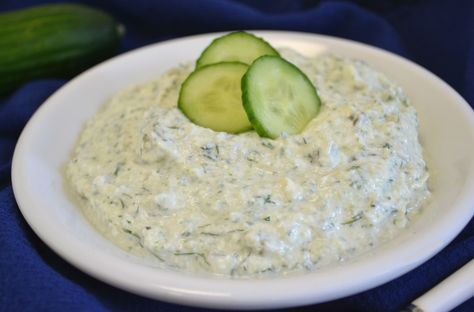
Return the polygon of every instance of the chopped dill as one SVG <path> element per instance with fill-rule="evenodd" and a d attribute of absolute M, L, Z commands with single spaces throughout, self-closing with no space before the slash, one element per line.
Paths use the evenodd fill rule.
<path fill-rule="evenodd" d="M 231 269 L 231 272 L 230 272 L 232 276 L 234 275 L 238 268 L 242 266 L 249 258 L 251 256 L 252 252 L 253 251 L 249 250 L 248 254 L 235 266 Z M 246 271 L 246 269 L 244 266 L 244 271 Z"/>
<path fill-rule="evenodd" d="M 209 267 L 210 264 L 207 259 L 205 255 L 203 253 L 189 252 L 177 252 L 173 254 L 176 256 L 196 256 L 200 257 Z"/>
<path fill-rule="evenodd" d="M 318 160 L 319 160 L 320 155 L 320 151 L 321 150 L 317 149 L 306 155 L 306 159 L 307 157 L 310 163 L 314 163 Z"/>
<path fill-rule="evenodd" d="M 189 237 L 191 234 L 191 232 L 187 231 L 183 232 L 181 234 L 182 237 Z"/>
<path fill-rule="evenodd" d="M 137 239 L 140 246 L 143 247 L 143 245 L 141 241 L 141 237 L 139 235 L 132 231 L 128 229 L 124 228 L 122 228 L 123 231 L 128 234 L 132 236 Z"/>
<path fill-rule="evenodd" d="M 231 230 L 226 233 L 228 234 L 238 232 L 242 232 L 246 230 L 243 229 L 233 229 L 235 230 Z"/>
<path fill-rule="evenodd" d="M 273 144 L 269 142 L 265 142 L 265 141 L 261 143 L 263 146 L 272 150 L 275 148 Z"/>
<path fill-rule="evenodd" d="M 220 152 L 219 147 L 217 144 L 209 143 L 208 144 L 200 147 L 203 152 L 203 156 L 211 160 L 215 161 L 218 159 Z"/>
<path fill-rule="evenodd" d="M 266 195 L 263 199 L 264 199 L 264 203 L 269 204 L 275 204 L 276 202 L 272 200 L 271 195 L 272 194 L 270 194 Z"/>
<path fill-rule="evenodd" d="M 359 213 L 355 215 L 351 218 L 351 219 L 342 223 L 342 225 L 349 225 L 354 223 L 361 219 L 362 219 L 363 215 L 363 213 Z"/>
<path fill-rule="evenodd" d="M 358 117 L 353 114 L 352 114 L 347 118 L 352 121 L 353 126 L 355 126 L 357 123 L 359 119 Z"/>
<path fill-rule="evenodd" d="M 175 252 L 174 255 L 177 256 L 185 256 L 192 255 L 196 255 L 196 253 L 194 252 Z"/>
<path fill-rule="evenodd" d="M 218 233 L 214 232 L 200 232 L 199 234 L 203 235 L 212 236 L 220 236 L 229 234 L 237 232 L 242 232 L 246 230 L 242 229 L 238 228 L 239 229 L 228 230 L 230 231 Z"/>
<path fill-rule="evenodd" d="M 165 260 L 157 254 L 155 252 L 151 251 L 149 251 L 150 253 L 160 261 L 163 262 L 165 262 Z"/>
<path fill-rule="evenodd" d="M 275 270 L 276 269 L 272 266 L 267 268 L 266 268 L 258 272 L 261 273 L 263 274 L 264 273 L 270 272 L 274 272 Z"/>
<path fill-rule="evenodd" d="M 209 236 L 221 236 L 221 235 L 220 233 L 206 232 L 201 232 L 198 234 Z"/>
<path fill-rule="evenodd" d="M 115 176 L 117 176 L 119 171 L 120 171 L 120 166 L 117 166 L 113 174 Z"/>
<path fill-rule="evenodd" d="M 198 228 L 202 228 L 212 225 L 209 223 L 207 224 L 206 224 L 198 226 Z"/>

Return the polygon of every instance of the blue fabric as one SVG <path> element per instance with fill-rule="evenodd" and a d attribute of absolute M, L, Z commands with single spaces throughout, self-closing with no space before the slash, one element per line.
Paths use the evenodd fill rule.
<path fill-rule="evenodd" d="M 474 1 L 396 0 L 324 1 L 309 0 L 289 1 L 252 1 L 248 0 L 234 1 L 203 0 L 197 1 L 109 0 L 81 1 L 108 10 L 124 23 L 128 31 L 122 42 L 120 52 L 166 39 L 200 33 L 238 29 L 279 29 L 312 32 L 348 38 L 383 48 L 411 59 L 434 72 L 460 93 L 470 104 L 474 105 Z M 96 280 L 74 268 L 51 251 L 29 228 L 20 213 L 12 193 L 10 178 L 12 152 L 18 136 L 30 116 L 40 104 L 66 81 L 60 80 L 38 80 L 25 85 L 0 100 L 0 311 L 203 311 L 198 309 L 158 302 L 127 293 Z M 368 291 L 335 301 L 297 309 L 303 311 L 397 311 L 422 294 L 474 257 L 474 223 L 473 220 L 449 246 L 420 267 L 389 283 Z M 0 0 L 0 12 L 46 2 L 39 0 Z M 457 311 L 474 311 L 474 298 L 455 309 Z"/>

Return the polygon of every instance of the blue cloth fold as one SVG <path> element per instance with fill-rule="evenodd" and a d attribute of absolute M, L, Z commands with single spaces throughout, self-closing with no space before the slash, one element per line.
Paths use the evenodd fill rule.
<path fill-rule="evenodd" d="M 474 102 L 474 1 L 466 0 L 445 1 L 437 0 L 391 0 L 327 1 L 305 0 L 294 1 L 206 0 L 196 1 L 108 0 L 84 0 L 79 2 L 95 6 L 112 13 L 126 26 L 127 31 L 120 48 L 120 53 L 150 43 L 193 34 L 240 29 L 273 29 L 301 31 L 324 34 L 357 40 L 385 49 L 406 57 L 429 69 L 446 81 L 473 106 Z M 203 311 L 204 309 L 191 308 L 146 299 L 109 286 L 75 269 L 50 250 L 29 228 L 19 211 L 13 195 L 10 179 L 11 159 L 17 138 L 31 115 L 47 97 L 63 85 L 64 80 L 34 80 L 0 99 L 0 311 Z M 395 280 L 368 291 L 345 298 L 321 304 L 298 308 L 297 311 L 397 311 L 428 290 L 474 257 L 474 221 L 472 220 L 451 244 L 434 257 L 416 269 Z M 53 1 L 31 0 L 1 0 L 0 12 Z M 474 311 L 474 298 L 457 307 L 456 311 Z"/>

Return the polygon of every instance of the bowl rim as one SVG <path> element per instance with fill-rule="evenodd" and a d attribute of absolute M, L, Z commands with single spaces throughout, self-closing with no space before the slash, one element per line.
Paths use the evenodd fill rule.
<path fill-rule="evenodd" d="M 96 278 L 119 288 L 151 298 L 176 303 L 204 307 L 231 309 L 278 308 L 322 302 L 350 295 L 382 284 L 409 271 L 427 260 L 447 245 L 464 227 L 474 215 L 474 196 L 469 194 L 468 188 L 474 189 L 474 173 L 471 172 L 465 188 L 456 201 L 456 212 L 441 219 L 437 228 L 431 228 L 423 234 L 418 244 L 407 244 L 401 251 L 385 253 L 382 258 L 390 265 L 373 272 L 373 262 L 354 260 L 351 264 L 363 271 L 375 273 L 367 276 L 348 275 L 347 266 L 338 266 L 308 274 L 287 276 L 274 279 L 251 280 L 238 280 L 202 277 L 167 271 L 163 271 L 141 266 L 108 254 L 95 253 L 93 265 L 83 255 L 91 251 L 88 245 L 69 233 L 57 236 L 56 225 L 45 219 L 38 219 L 31 210 L 33 204 L 23 183 L 29 174 L 24 165 L 28 160 L 28 147 L 32 144 L 31 135 L 42 121 L 43 116 L 47 113 L 55 99 L 66 90 L 72 88 L 81 81 L 93 76 L 98 69 L 107 66 L 113 66 L 116 62 L 135 57 L 143 52 L 191 40 L 209 40 L 226 32 L 217 32 L 185 37 L 157 43 L 130 51 L 108 60 L 86 71 L 70 81 L 53 94 L 33 115 L 21 133 L 14 151 L 11 176 L 14 194 L 21 212 L 32 229 L 45 243 L 64 259 L 79 269 Z M 347 45 L 386 57 L 392 61 L 405 64 L 431 80 L 448 93 L 463 112 L 474 134 L 474 114 L 468 103 L 452 88 L 432 73 L 418 65 L 393 53 L 355 41 L 317 34 L 298 32 L 248 30 L 271 41 L 273 37 L 280 37 L 316 39 L 326 43 Z M 323 285 L 331 280 L 336 280 L 343 284 L 336 287 L 328 285 L 327 289 L 317 288 L 319 292 L 315 293 L 314 287 L 295 287 L 303 285 L 309 286 L 318 281 Z M 404 263 L 395 263 L 389 259 L 395 254 L 405 258 Z M 442 235 L 435 230 L 440 227 L 450 229 Z M 72 252 L 63 247 L 71 244 L 76 249 Z M 425 244 L 423 251 L 418 250 L 419 243 Z"/>

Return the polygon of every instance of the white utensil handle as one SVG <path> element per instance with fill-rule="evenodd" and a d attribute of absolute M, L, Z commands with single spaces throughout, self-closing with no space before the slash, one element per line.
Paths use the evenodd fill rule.
<path fill-rule="evenodd" d="M 420 310 L 416 310 L 414 311 L 433 312 L 448 312 L 468 299 L 474 296 L 474 259 L 473 259 L 432 289 L 417 299 L 411 304 Z"/>

